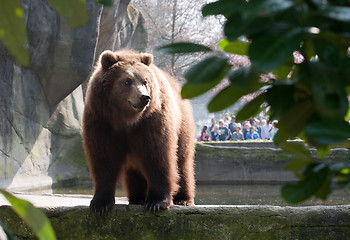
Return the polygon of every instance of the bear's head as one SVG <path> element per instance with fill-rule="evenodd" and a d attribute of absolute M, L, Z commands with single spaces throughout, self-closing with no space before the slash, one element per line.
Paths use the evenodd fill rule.
<path fill-rule="evenodd" d="M 150 54 L 142 53 L 142 54 L 130 51 L 123 51 L 117 52 L 105 51 L 101 54 L 99 62 L 102 73 L 101 82 L 102 86 L 108 97 L 108 104 L 114 109 L 110 109 L 117 112 L 128 120 L 131 118 L 136 118 L 150 112 L 158 97 L 157 91 L 159 91 L 159 86 L 156 78 L 150 66 L 153 60 L 153 56 Z"/>

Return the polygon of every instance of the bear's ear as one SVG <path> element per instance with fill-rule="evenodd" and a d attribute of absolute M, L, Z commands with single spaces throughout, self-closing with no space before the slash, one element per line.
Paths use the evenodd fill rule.
<path fill-rule="evenodd" d="M 145 53 L 141 55 L 141 62 L 148 66 L 153 62 L 153 55 L 151 54 Z"/>
<path fill-rule="evenodd" d="M 100 55 L 100 62 L 103 68 L 106 69 L 107 69 L 117 62 L 119 60 L 117 55 L 111 51 L 107 50 Z"/>

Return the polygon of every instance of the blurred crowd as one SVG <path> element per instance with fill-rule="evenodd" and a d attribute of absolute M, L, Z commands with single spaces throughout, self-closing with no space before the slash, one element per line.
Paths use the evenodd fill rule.
<path fill-rule="evenodd" d="M 265 140 L 273 139 L 278 130 L 277 125 L 278 121 L 276 120 L 271 122 L 266 119 L 260 119 L 252 118 L 242 123 L 236 122 L 236 118 L 233 114 L 231 117 L 229 113 L 225 113 L 225 117 L 217 121 L 215 118 L 211 119 L 211 126 L 203 126 L 200 136 L 196 139 L 199 141 L 233 141 L 248 140 L 252 140 L 267 139 Z"/>

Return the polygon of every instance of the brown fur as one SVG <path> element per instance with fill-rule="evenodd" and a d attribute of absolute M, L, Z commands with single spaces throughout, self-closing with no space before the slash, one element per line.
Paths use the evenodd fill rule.
<path fill-rule="evenodd" d="M 180 88 L 175 79 L 169 76 L 152 64 L 153 57 L 149 54 L 141 54 L 131 51 L 122 51 L 114 53 L 110 51 L 104 51 L 101 55 L 98 63 L 90 79 L 86 99 L 83 121 L 83 137 L 85 150 L 92 178 L 94 182 L 95 194 L 90 206 L 91 210 L 102 213 L 110 209 L 114 203 L 114 197 L 117 180 L 122 174 L 124 178 L 124 184 L 130 204 L 144 204 L 147 210 L 156 211 L 168 208 L 172 203 L 186 205 L 194 205 L 195 185 L 193 165 L 194 149 L 194 127 L 190 102 L 182 99 L 180 95 Z"/>

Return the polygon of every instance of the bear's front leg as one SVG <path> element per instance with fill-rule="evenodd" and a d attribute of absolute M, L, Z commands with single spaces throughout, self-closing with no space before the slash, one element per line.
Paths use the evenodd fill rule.
<path fill-rule="evenodd" d="M 90 173 L 94 183 L 95 194 L 90 204 L 90 210 L 99 214 L 104 214 L 112 208 L 115 202 L 115 195 L 116 183 L 122 168 L 122 165 L 125 160 L 125 141 L 120 141 L 120 139 L 108 124 L 95 121 L 88 121 L 88 118 L 85 118 L 83 133 L 84 146 L 90 170 Z"/>
<path fill-rule="evenodd" d="M 113 206 L 115 203 L 115 191 L 111 189 L 107 189 L 103 190 L 99 189 L 96 189 L 94 196 L 90 203 L 90 210 L 96 213 L 101 215 L 111 210 Z"/>
<path fill-rule="evenodd" d="M 90 204 L 90 210 L 94 212 L 99 214 L 103 214 L 111 210 L 115 202 L 115 192 L 117 180 L 122 168 L 121 163 L 123 161 L 124 157 L 117 152 L 110 149 L 108 151 L 107 148 L 108 154 L 103 154 L 98 158 L 90 163 L 90 169 L 92 177 L 93 177 L 95 192 L 94 196 Z M 93 162 L 98 160 L 98 163 Z"/>

